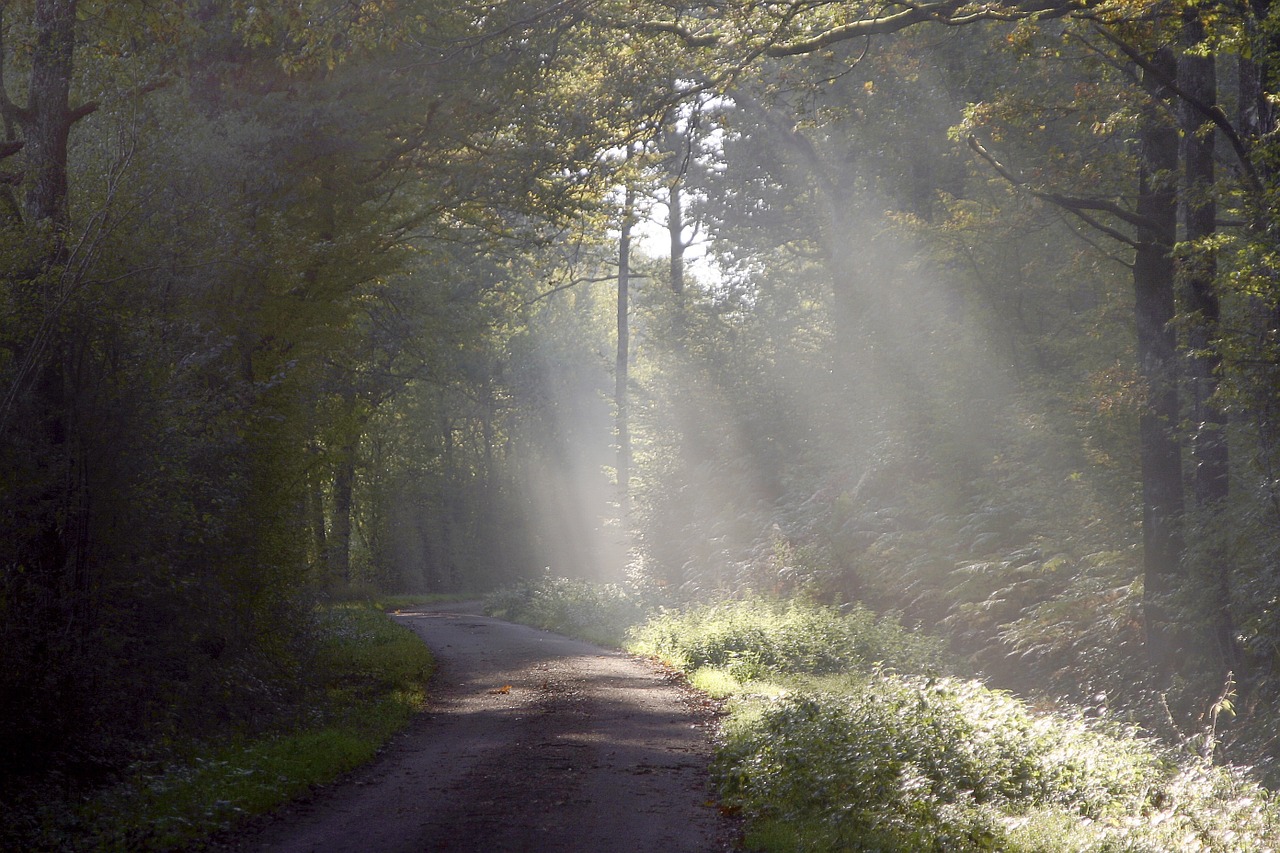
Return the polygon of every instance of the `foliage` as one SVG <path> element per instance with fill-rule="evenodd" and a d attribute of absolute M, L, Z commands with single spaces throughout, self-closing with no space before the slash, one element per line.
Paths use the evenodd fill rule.
<path fill-rule="evenodd" d="M 862 670 L 874 666 L 917 672 L 936 670 L 945 659 L 941 644 L 928 636 L 906 630 L 893 617 L 878 617 L 862 606 L 853 606 L 842 611 L 797 599 L 788 601 L 751 597 L 661 612 L 632 630 L 629 648 L 635 652 L 659 657 L 689 672 L 708 667 L 723 670 L 740 682 L 763 679 L 784 674 L 828 674 Z"/>
<path fill-rule="evenodd" d="M 727 726 L 718 759 L 723 796 L 761 826 L 752 835 L 769 850 L 1041 850 L 1267 850 L 1280 821 L 1280 803 L 1241 772 L 1170 753 L 1147 740 L 1083 718 L 1031 712 L 1025 703 L 974 682 L 877 674 L 852 680 L 841 693 L 796 693 L 740 706 Z"/>
<path fill-rule="evenodd" d="M 422 707 L 426 682 L 433 670 L 433 657 L 414 633 L 369 606 L 347 604 L 316 610 L 313 623 L 321 648 L 310 668 L 314 685 L 304 701 L 305 713 L 290 724 L 254 737 L 236 738 L 230 745 L 219 741 L 171 743 L 167 758 L 135 763 L 121 782 L 91 796 L 82 804 L 66 803 L 40 788 L 13 802 L 0 842 L 16 848 L 74 850 L 163 850 L 188 848 L 254 814 L 261 814 L 370 760 L 378 749 Z M 36 796 L 49 797 L 44 803 L 33 802 Z"/>
<path fill-rule="evenodd" d="M 643 621 L 656 604 L 653 595 L 637 588 L 616 584 L 603 584 L 547 575 L 542 578 L 523 582 L 497 590 L 485 598 L 485 612 L 493 616 L 576 637 L 605 646 L 621 647 L 631 627 Z"/>

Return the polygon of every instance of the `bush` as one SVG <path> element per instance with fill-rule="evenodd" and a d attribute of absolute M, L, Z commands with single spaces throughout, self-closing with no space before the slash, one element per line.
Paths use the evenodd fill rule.
<path fill-rule="evenodd" d="M 1280 829 L 1280 803 L 1239 769 L 1216 767 L 1197 757 L 1174 753 L 1144 738 L 1079 717 L 1033 713 L 1024 702 L 971 681 L 878 674 L 848 680 L 845 691 L 785 694 L 774 700 L 739 701 L 718 749 L 717 770 L 725 804 L 741 808 L 752 824 L 752 842 L 769 850 L 842 851 L 1118 851 L 1270 851 Z"/>
<path fill-rule="evenodd" d="M 859 605 L 843 613 L 833 608 L 797 600 L 788 602 L 751 598 L 664 612 L 632 631 L 630 650 L 659 657 L 687 671 L 710 667 L 724 670 L 738 681 L 756 680 L 771 674 L 829 674 L 868 669 L 875 665 L 912 672 L 936 671 L 945 659 L 940 641 L 906 630 L 892 618 L 878 617 Z"/>
<path fill-rule="evenodd" d="M 425 645 L 409 630 L 368 606 L 345 604 L 316 611 L 314 627 L 319 648 L 312 667 L 316 681 L 293 726 L 258 737 L 233 738 L 230 743 L 174 743 L 167 759 L 138 763 L 125 781 L 74 804 L 49 796 L 19 807 L 0 828 L 0 849 L 63 850 L 152 850 L 189 849 L 247 816 L 262 813 L 373 758 L 377 749 L 421 708 L 434 661 Z"/>
<path fill-rule="evenodd" d="M 522 583 L 494 592 L 485 599 L 485 611 L 488 615 L 580 638 L 598 644 L 621 648 L 630 628 L 646 618 L 654 606 L 651 599 L 638 591 L 616 584 L 595 584 L 579 580 L 547 576 L 536 581 Z"/>

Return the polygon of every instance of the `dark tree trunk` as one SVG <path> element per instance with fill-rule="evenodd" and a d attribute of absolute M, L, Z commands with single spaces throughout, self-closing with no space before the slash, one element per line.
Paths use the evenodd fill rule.
<path fill-rule="evenodd" d="M 1280 517 L 1280 490 L 1273 484 L 1280 483 L 1280 297 L 1273 284 L 1280 280 L 1280 269 L 1264 260 L 1275 255 L 1277 210 L 1262 193 L 1248 202 L 1250 238 L 1272 251 L 1255 255 L 1254 280 L 1272 282 L 1272 290 L 1250 300 L 1249 333 L 1258 356 L 1252 364 L 1238 365 L 1248 384 L 1249 415 L 1259 444 L 1255 459 L 1270 486 L 1273 522 Z M 1270 96 L 1280 69 L 1280 37 L 1268 22 L 1271 18 L 1271 0 L 1254 0 L 1249 5 L 1254 14 L 1245 18 L 1248 55 L 1238 60 L 1238 127 L 1249 148 L 1261 188 L 1276 187 L 1280 161 L 1275 155 L 1277 143 L 1275 131 L 1280 122 L 1280 115 Z"/>
<path fill-rule="evenodd" d="M 328 554 L 326 526 L 324 512 L 323 490 L 319 482 L 315 481 L 311 483 L 306 496 L 308 521 L 311 530 L 313 552 L 318 566 L 320 562 L 326 559 Z"/>
<path fill-rule="evenodd" d="M 26 157 L 32 177 L 24 205 L 29 222 L 51 222 L 60 227 L 65 225 L 67 217 L 68 175 L 67 170 L 68 140 L 73 118 L 69 98 L 74 52 L 76 0 L 37 0 L 35 7 L 35 46 L 32 59 L 28 104 L 22 115 Z"/>
<path fill-rule="evenodd" d="M 350 562 L 354 481 L 356 456 L 354 443 L 348 442 L 340 450 L 334 473 L 332 511 L 328 542 L 328 565 L 331 581 L 336 587 L 351 583 Z"/>
<path fill-rule="evenodd" d="M 1181 279 L 1187 316 L 1188 388 L 1190 399 L 1191 449 L 1194 471 L 1192 494 L 1203 527 L 1224 511 L 1229 492 L 1229 448 L 1226 430 L 1226 416 L 1217 401 L 1222 356 L 1217 352 L 1221 312 L 1216 283 L 1217 264 L 1214 249 L 1203 243 L 1216 232 L 1214 133 L 1199 111 L 1184 99 L 1181 109 L 1184 175 L 1183 236 L 1189 247 L 1182 259 Z M 1219 666 L 1225 671 L 1238 671 L 1240 658 L 1236 642 L 1230 599 L 1231 570 L 1228 557 L 1211 535 L 1194 552 L 1197 565 L 1193 568 L 1205 585 L 1209 638 Z M 1216 59 L 1196 53 L 1206 34 L 1197 10 L 1185 10 L 1181 35 L 1184 52 L 1179 62 L 1178 87 L 1190 98 L 1203 104 L 1217 103 Z"/>
<path fill-rule="evenodd" d="M 1183 549 L 1184 502 L 1180 448 L 1176 433 L 1180 417 L 1179 406 L 1176 338 L 1171 322 L 1175 314 L 1173 245 L 1176 239 L 1177 206 L 1175 178 L 1178 166 L 1178 129 L 1166 120 L 1159 104 L 1150 104 L 1146 109 L 1139 137 L 1140 157 L 1137 212 L 1145 224 L 1139 231 L 1133 269 L 1139 368 L 1147 387 L 1148 399 L 1140 418 L 1140 448 L 1143 503 L 1143 563 L 1148 657 L 1157 668 L 1168 669 L 1177 658 L 1181 642 L 1169 608 L 1169 595 L 1181 589 L 1180 565 Z M 1176 61 L 1171 52 L 1161 51 L 1153 61 L 1169 79 L 1173 79 Z"/>
<path fill-rule="evenodd" d="M 617 484 L 619 496 L 619 514 L 622 533 L 626 535 L 630 513 L 629 487 L 631 460 L 628 389 L 629 379 L 629 301 L 630 257 L 635 197 L 635 191 L 629 186 L 626 191 L 618 248 L 617 302 L 617 343 L 615 373 L 615 390 L 617 453 Z"/>
<path fill-rule="evenodd" d="M 669 239 L 670 264 L 670 284 L 675 300 L 675 311 L 672 324 L 673 338 L 677 347 L 683 349 L 685 332 L 685 274 L 686 266 L 685 255 L 688 245 L 684 237 L 685 224 L 683 198 L 683 178 L 678 174 L 673 176 L 668 188 L 668 214 L 667 227 Z"/>
<path fill-rule="evenodd" d="M 1199 505 L 1215 506 L 1228 496 L 1228 447 L 1224 429 L 1225 416 L 1214 401 L 1221 359 L 1215 351 L 1220 317 L 1220 304 L 1215 286 L 1216 258 L 1212 248 L 1192 245 L 1183 259 L 1181 272 L 1186 308 L 1191 320 L 1187 342 L 1190 352 L 1188 381 L 1193 432 L 1191 448 L 1195 466 L 1193 495 Z M 1198 110 L 1184 103 L 1182 109 L 1184 156 L 1184 239 L 1191 244 L 1213 236 L 1216 229 L 1214 134 L 1206 126 Z M 1179 62 L 1179 88 L 1202 103 L 1216 103 L 1216 75 L 1214 58 L 1185 54 Z M 1204 37 L 1203 27 L 1193 11 L 1187 11 L 1183 28 L 1184 47 L 1196 46 Z"/>

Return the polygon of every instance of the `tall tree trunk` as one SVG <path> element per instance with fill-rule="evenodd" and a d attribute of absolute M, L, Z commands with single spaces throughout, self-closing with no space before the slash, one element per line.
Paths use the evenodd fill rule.
<path fill-rule="evenodd" d="M 1198 503 L 1213 505 L 1228 496 L 1228 449 L 1224 428 L 1224 415 L 1214 401 L 1221 359 L 1215 351 L 1221 309 L 1215 285 L 1216 257 L 1212 247 L 1192 246 L 1183 260 L 1181 273 L 1187 310 L 1192 319 L 1188 334 L 1191 411 L 1193 420 L 1192 453 L 1195 464 L 1193 493 Z M 1184 154 L 1184 239 L 1190 244 L 1212 237 L 1216 229 L 1214 138 L 1211 128 L 1206 128 L 1197 110 L 1184 103 L 1182 110 Z M 1188 54 L 1179 61 L 1179 88 L 1202 103 L 1216 103 L 1215 59 Z M 1199 45 L 1205 32 L 1193 10 L 1185 13 L 1183 36 L 1185 46 Z"/>
<path fill-rule="evenodd" d="M 354 442 L 348 441 L 340 448 L 334 472 L 333 487 L 332 512 L 328 541 L 328 566 L 331 583 L 336 587 L 349 584 L 351 580 L 350 563 L 353 501 L 356 455 Z"/>
<path fill-rule="evenodd" d="M 313 462 L 312 470 L 309 474 L 306 498 L 306 509 L 312 540 L 312 547 L 318 574 L 328 557 L 327 537 L 323 480 L 323 468 Z M 316 455 L 313 448 L 312 455 Z"/>
<path fill-rule="evenodd" d="M 69 133 L 73 120 L 69 97 L 74 55 L 76 0 L 37 0 L 35 7 L 35 45 L 32 57 L 28 104 L 21 117 L 24 130 L 25 155 L 33 177 L 26 195 L 24 208 L 30 222 L 51 222 L 57 227 L 65 226 L 67 218 L 68 180 L 67 163 Z"/>
<path fill-rule="evenodd" d="M 1274 283 L 1280 281 L 1280 268 L 1264 259 L 1275 257 L 1277 211 L 1264 194 L 1246 200 L 1251 240 L 1267 250 L 1254 255 L 1253 279 L 1271 283 L 1271 290 L 1249 300 L 1248 328 L 1255 354 L 1252 364 L 1236 365 L 1248 388 L 1248 419 L 1256 433 L 1254 459 L 1270 492 L 1273 524 L 1280 520 L 1280 432 L 1280 295 Z M 1280 37 L 1269 23 L 1272 0 L 1251 0 L 1252 17 L 1244 17 L 1248 54 L 1237 62 L 1237 125 L 1250 150 L 1252 163 L 1262 188 L 1275 187 L 1280 166 L 1276 156 L 1276 129 L 1280 124 L 1277 107 L 1272 100 L 1267 82 L 1275 80 L 1280 64 Z"/>
<path fill-rule="evenodd" d="M 341 431 L 333 469 L 331 508 L 327 540 L 327 565 L 330 583 L 336 588 L 351 583 L 351 553 L 353 522 L 355 476 L 358 450 L 364 423 L 359 413 L 359 400 L 357 392 L 352 386 L 342 389 L 342 406 L 338 421 Z"/>
<path fill-rule="evenodd" d="M 1145 223 L 1139 231 L 1133 269 L 1139 369 L 1147 385 L 1148 398 L 1139 424 L 1143 507 L 1143 546 L 1144 604 L 1148 658 L 1154 666 L 1167 671 L 1176 661 L 1181 640 L 1169 608 L 1169 595 L 1181 589 L 1180 563 L 1183 550 L 1184 503 L 1180 447 L 1176 433 L 1180 416 L 1179 405 L 1176 336 L 1171 324 L 1175 313 L 1173 248 L 1176 238 L 1177 205 L 1175 180 L 1178 164 L 1178 129 L 1167 121 L 1158 103 L 1147 105 L 1139 135 L 1140 160 L 1137 211 Z M 1164 49 L 1152 60 L 1166 79 L 1173 79 L 1176 67 L 1173 53 Z"/>
<path fill-rule="evenodd" d="M 685 306 L 685 277 L 686 263 L 685 256 L 688 245 L 684 236 L 685 222 L 683 200 L 683 177 L 679 174 L 674 174 L 668 186 L 668 215 L 667 224 L 670 258 L 669 262 L 670 284 L 676 302 L 672 330 L 677 347 L 683 349 L 685 322 L 684 312 Z"/>
<path fill-rule="evenodd" d="M 1221 312 L 1216 285 L 1216 253 L 1206 242 L 1216 231 L 1214 132 L 1198 110 L 1184 99 L 1181 108 L 1184 177 L 1183 236 L 1189 247 L 1182 260 L 1181 276 L 1184 305 L 1189 318 L 1187 335 L 1192 457 L 1194 472 L 1192 491 L 1202 529 L 1216 530 L 1213 520 L 1224 511 L 1229 492 L 1229 448 L 1226 430 L 1226 416 L 1216 400 L 1222 359 L 1217 350 Z M 1206 619 L 1214 657 L 1224 671 L 1238 671 L 1240 656 L 1236 641 L 1230 601 L 1231 570 L 1225 550 L 1210 531 L 1206 541 L 1192 551 L 1198 564 L 1193 568 L 1206 587 Z M 1206 34 L 1197 9 L 1184 9 L 1181 36 L 1183 51 L 1178 68 L 1178 86 L 1184 94 L 1202 104 L 1217 104 L 1216 58 L 1198 53 Z"/>
<path fill-rule="evenodd" d="M 13 537 L 5 549 L 24 570 L 15 574 L 7 564 L 0 595 L 0 618 L 22 627 L 7 634 L 12 646 L 5 649 L 11 659 L 24 661 L 25 674 L 2 685 L 31 718 L 47 721 L 32 734 L 63 741 L 71 732 L 60 730 L 77 716 L 71 709 L 89 693 L 72 675 L 83 668 L 92 647 L 97 586 L 91 573 L 93 464 L 87 447 L 99 423 L 87 421 L 84 389 L 93 388 L 94 372 L 84 368 L 88 346 L 66 328 L 67 277 L 63 274 L 68 218 L 68 137 L 76 116 L 69 101 L 75 54 L 76 0 L 36 0 L 29 8 L 33 37 L 26 105 L 13 104 L 0 76 L 0 108 L 5 126 L 4 157 L 20 155 L 26 180 L 21 205 L 7 189 L 3 193 L 4 218 L 22 229 L 32 248 L 30 258 L 1 270 L 18 313 L 37 320 L 9 331 L 20 337 L 2 374 L 7 383 L 0 390 L 0 429 L 3 463 L 20 462 L 0 488 L 0 502 L 27 508 L 21 526 L 6 525 Z M 9 61 L 0 43 L 0 66 Z"/>
<path fill-rule="evenodd" d="M 625 196 L 618 248 L 617 303 L 617 343 L 615 373 L 615 394 L 617 449 L 617 485 L 619 497 L 619 514 L 622 534 L 625 538 L 630 516 L 630 495 L 629 491 L 631 460 L 628 387 L 629 381 L 629 302 L 630 258 L 635 198 L 635 190 L 628 184 Z"/>
<path fill-rule="evenodd" d="M 50 507 L 56 507 L 42 537 L 49 559 L 61 562 L 63 600 L 68 622 L 77 624 L 79 632 L 88 632 L 87 612 L 90 584 L 88 565 L 90 498 L 82 430 L 93 429 L 77 417 L 77 343 L 58 328 L 66 293 L 63 275 L 57 271 L 66 260 L 65 231 L 68 224 L 68 158 L 70 129 L 77 117 L 70 104 L 76 32 L 76 0 L 36 0 L 33 13 L 34 40 L 26 108 L 17 109 L 4 97 L 6 115 L 15 115 L 22 130 L 23 154 L 30 179 L 23 206 L 27 224 L 46 230 L 50 239 L 43 258 L 46 279 L 34 293 L 44 321 L 23 356 L 24 365 L 10 397 L 22 386 L 22 373 L 32 378 L 33 411 L 44 432 L 52 469 L 62 467 L 61 482 L 51 481 Z"/>

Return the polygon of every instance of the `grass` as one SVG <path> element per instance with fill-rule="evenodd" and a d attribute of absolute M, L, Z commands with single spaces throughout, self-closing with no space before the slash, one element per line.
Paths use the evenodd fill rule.
<path fill-rule="evenodd" d="M 598 637 L 684 669 L 695 687 L 728 701 L 729 715 L 718 738 L 716 764 L 722 807 L 739 811 L 747 820 L 747 847 L 759 851 L 879 851 L 883 853 L 1010 851 L 1014 853 L 1262 853 L 1280 849 L 1280 802 L 1243 768 L 1216 765 L 1194 753 L 1158 743 L 1132 727 L 1070 709 L 1048 712 L 974 680 L 956 677 L 939 642 L 857 607 L 842 612 L 811 603 L 751 599 L 662 610 L 621 589 L 550 579 L 491 596 L 489 613 L 578 636 Z"/>
<path fill-rule="evenodd" d="M 386 611 L 392 611 L 411 608 L 417 606 L 453 602 L 458 602 L 474 600 L 481 598 L 480 594 L 454 593 L 448 594 L 426 594 L 372 595 L 368 600 L 374 607 Z"/>
<path fill-rule="evenodd" d="M 809 604 L 747 600 L 662 613 L 633 631 L 632 651 L 656 655 L 688 672 L 694 685 L 731 701 L 715 759 L 723 806 L 739 809 L 748 820 L 748 848 L 767 851 L 1017 851 L 1040 853 L 1212 851 L 1274 851 L 1280 834 L 1280 803 L 1239 768 L 1222 767 L 1156 743 L 1135 730 L 1079 714 L 1036 712 L 1020 699 L 977 682 L 938 674 L 946 660 L 935 643 L 859 609 L 846 614 Z"/>
<path fill-rule="evenodd" d="M 945 665 L 946 656 L 940 641 L 905 629 L 891 618 L 880 618 L 865 608 L 853 607 L 844 612 L 800 600 L 782 601 L 760 598 L 749 598 L 662 612 L 630 631 L 628 647 L 634 652 L 658 657 L 689 672 L 705 668 L 721 670 L 739 682 L 757 680 L 767 675 L 790 674 L 820 675 L 880 667 L 919 672 L 934 671 Z"/>
<path fill-rule="evenodd" d="M 653 603 L 641 593 L 618 584 L 593 584 L 585 581 L 547 576 L 500 590 L 487 596 L 483 605 L 488 615 L 576 637 L 596 644 L 618 648 L 624 646 L 629 629 L 639 622 L 643 622 L 654 607 Z"/>
<path fill-rule="evenodd" d="M 323 674 L 322 693 L 304 725 L 290 731 L 215 747 L 192 747 L 184 761 L 157 768 L 139 769 L 125 782 L 100 794 L 77 810 L 70 827 L 46 829 L 46 847 L 65 850 L 158 850 L 191 849 L 246 817 L 265 812 L 372 759 L 379 748 L 421 708 L 433 663 L 430 653 L 415 635 L 367 604 L 339 604 L 316 613 L 321 642 L 315 669 Z"/>

